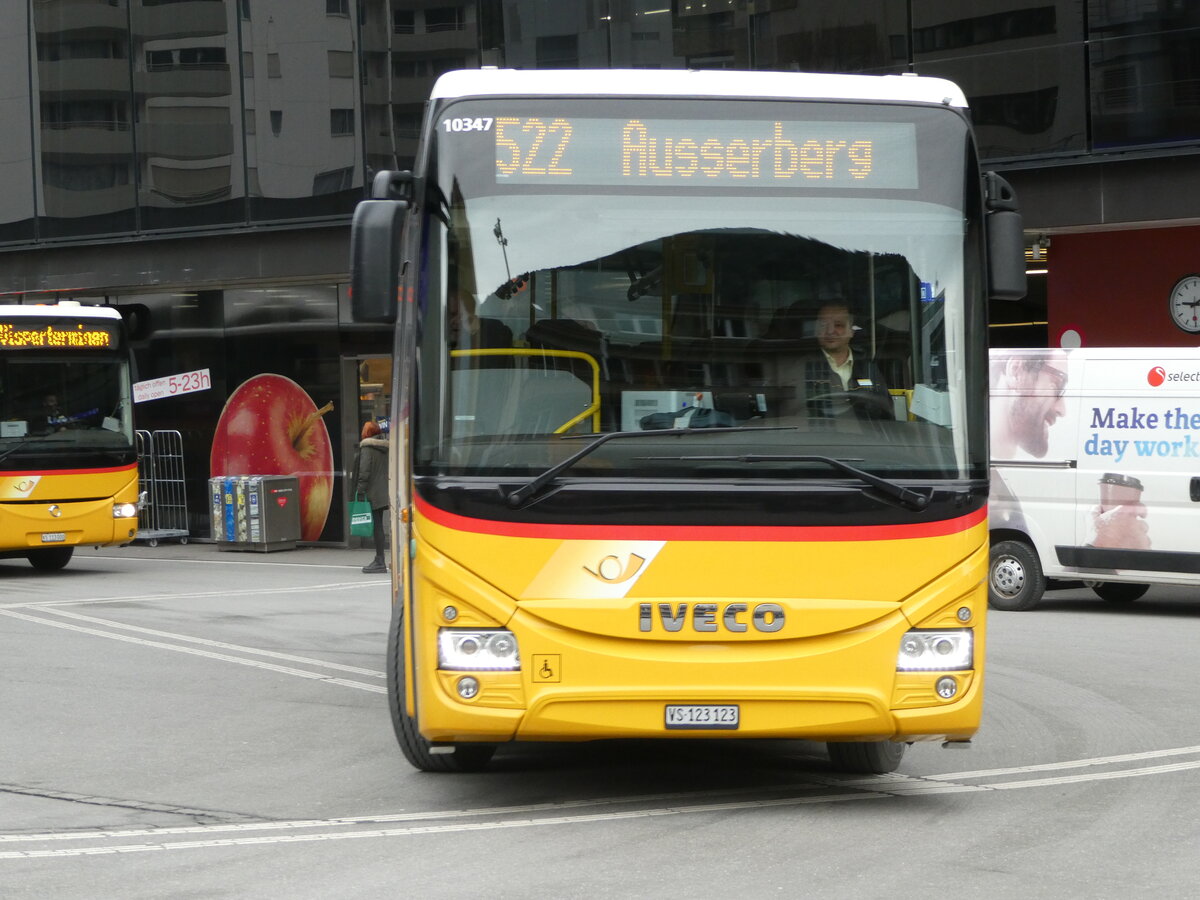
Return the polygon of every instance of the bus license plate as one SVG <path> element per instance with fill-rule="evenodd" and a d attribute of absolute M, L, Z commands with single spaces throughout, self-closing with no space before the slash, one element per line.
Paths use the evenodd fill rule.
<path fill-rule="evenodd" d="M 60 532 L 61 533 L 43 533 L 41 539 L 43 543 L 61 542 L 65 541 L 66 535 Z"/>
<path fill-rule="evenodd" d="M 721 729 L 736 730 L 739 726 L 739 705 L 666 705 L 665 710 L 665 728 L 670 729 Z"/>

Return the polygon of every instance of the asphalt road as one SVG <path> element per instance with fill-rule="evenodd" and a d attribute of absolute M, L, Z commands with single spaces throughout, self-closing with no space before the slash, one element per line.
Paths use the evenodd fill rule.
<path fill-rule="evenodd" d="M 819 746 L 792 742 L 644 742 L 503 748 L 485 774 L 420 774 L 406 765 L 392 737 L 383 679 L 389 583 L 358 571 L 370 552 L 309 549 L 265 555 L 165 544 L 80 553 L 66 570 L 46 576 L 17 561 L 0 561 L 0 898 L 649 897 L 984 897 L 1061 898 L 1194 897 L 1200 868 L 1200 706 L 1197 701 L 1200 589 L 1157 588 L 1131 606 L 1105 604 L 1083 589 L 1052 592 L 1034 612 L 992 613 L 985 725 L 969 752 L 914 745 L 896 775 L 876 778 L 835 775 Z"/>

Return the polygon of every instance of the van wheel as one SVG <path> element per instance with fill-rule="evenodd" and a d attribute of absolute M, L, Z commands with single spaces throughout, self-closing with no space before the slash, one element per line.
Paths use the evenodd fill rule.
<path fill-rule="evenodd" d="M 854 774 L 886 774 L 896 770 L 903 757 L 908 744 L 892 741 L 873 741 L 869 742 L 829 742 L 826 747 L 832 766 L 837 771 Z"/>
<path fill-rule="evenodd" d="M 1018 541 L 1001 541 L 991 546 L 988 588 L 989 605 L 993 608 L 1005 611 L 1022 611 L 1032 609 L 1041 598 L 1046 588 L 1046 581 L 1036 553 L 1028 544 Z"/>
<path fill-rule="evenodd" d="M 74 546 L 45 549 L 30 550 L 27 554 L 27 558 L 32 566 L 39 571 L 55 571 L 63 569 L 73 557 Z"/>
<path fill-rule="evenodd" d="M 481 743 L 456 744 L 451 752 L 433 753 L 433 744 L 419 733 L 415 719 L 405 713 L 404 702 L 406 669 L 403 636 L 403 617 L 398 611 L 393 614 L 389 634 L 387 657 L 387 675 L 388 703 L 395 733 L 402 752 L 409 763 L 419 770 L 429 772 L 466 772 L 483 770 L 496 750 L 496 745 Z"/>
<path fill-rule="evenodd" d="M 1115 603 L 1126 603 L 1135 601 L 1144 595 L 1149 590 L 1150 584 L 1118 582 L 1099 582 L 1089 584 L 1093 591 L 1103 600 Z"/>

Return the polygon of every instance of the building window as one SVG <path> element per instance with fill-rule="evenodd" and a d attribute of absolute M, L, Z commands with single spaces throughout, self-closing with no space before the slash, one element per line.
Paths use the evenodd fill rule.
<path fill-rule="evenodd" d="M 970 97 L 969 103 L 975 127 L 994 126 L 1011 129 L 1022 134 L 1038 134 L 1046 132 L 1053 126 L 1059 103 L 1059 92 L 1056 86 L 1033 91 Z"/>
<path fill-rule="evenodd" d="M 326 15 L 332 15 L 349 16 L 349 0 L 326 0 Z"/>
<path fill-rule="evenodd" d="M 436 77 L 447 72 L 465 68 L 467 67 L 465 57 L 459 56 L 454 57 L 443 57 L 435 58 L 429 61 L 430 76 Z"/>
<path fill-rule="evenodd" d="M 280 55 L 277 53 L 267 53 L 268 75 L 269 78 L 281 78 L 281 66 Z"/>
<path fill-rule="evenodd" d="M 351 78 L 354 74 L 354 57 L 352 52 L 331 50 L 327 51 L 328 73 L 330 78 Z"/>
<path fill-rule="evenodd" d="M 393 60 L 392 66 L 393 78 L 422 78 L 428 75 L 429 69 L 427 60 L 398 58 Z"/>
<path fill-rule="evenodd" d="M 354 167 L 348 167 L 319 173 L 314 177 L 312 191 L 313 196 L 336 193 L 347 190 L 353 187 L 353 181 Z"/>
<path fill-rule="evenodd" d="M 355 131 L 355 112 L 353 108 L 336 108 L 330 110 L 330 121 L 331 135 L 336 136 L 354 135 Z"/>
<path fill-rule="evenodd" d="M 393 110 L 393 130 L 396 138 L 419 139 L 422 125 L 422 115 L 420 111 L 408 114 L 399 113 Z"/>
<path fill-rule="evenodd" d="M 538 68 L 578 68 L 579 64 L 578 41 L 578 34 L 542 36 L 536 39 L 536 59 Z"/>
<path fill-rule="evenodd" d="M 122 104 L 107 100 L 66 100 L 53 102 L 42 102 L 41 107 L 41 121 L 44 128 L 62 129 L 80 126 L 115 131 L 125 131 L 129 128 L 125 108 Z"/>
<path fill-rule="evenodd" d="M 282 120 L 283 114 L 282 110 L 271 110 L 269 114 L 270 116 L 271 126 L 273 135 L 278 136 L 281 134 L 282 126 Z"/>
<path fill-rule="evenodd" d="M 153 190 L 156 194 L 184 203 L 194 203 L 207 202 L 230 195 L 231 187 L 231 167 L 225 165 L 198 169 L 185 169 L 153 164 L 150 168 L 153 181 Z"/>
<path fill-rule="evenodd" d="M 198 69 L 203 68 L 220 68 L 225 66 L 227 61 L 225 47 L 190 47 L 178 49 L 178 61 L 180 68 Z"/>
<path fill-rule="evenodd" d="M 466 26 L 464 10 L 462 6 L 452 6 L 427 9 L 424 16 L 425 20 L 425 31 L 430 33 L 444 31 L 453 31 L 464 30 Z"/>
<path fill-rule="evenodd" d="M 1100 112 L 1107 115 L 1137 113 L 1141 111 L 1142 80 L 1140 68 L 1137 63 L 1108 66 L 1100 69 L 1100 88 L 1098 94 Z"/>
<path fill-rule="evenodd" d="M 76 166 L 72 165 L 44 162 L 42 169 L 43 181 L 46 186 L 59 188 L 64 190 L 83 191 L 99 190 L 128 185 L 130 183 L 128 166 L 116 164 L 93 164 Z"/>
<path fill-rule="evenodd" d="M 411 10 L 404 10 L 393 8 L 392 12 L 393 18 L 393 32 L 396 34 L 405 34 L 410 35 L 415 33 L 415 13 Z"/>
<path fill-rule="evenodd" d="M 252 108 L 246 108 L 244 112 L 244 126 L 245 134 L 252 135 L 257 133 L 256 118 L 256 109 Z"/>
<path fill-rule="evenodd" d="M 239 10 L 240 18 L 245 21 L 251 21 L 251 0 L 239 0 Z"/>
<path fill-rule="evenodd" d="M 242 53 L 242 63 L 243 77 L 247 79 L 254 79 L 254 52 L 246 51 Z"/>
<path fill-rule="evenodd" d="M 52 42 L 37 42 L 37 60 L 44 62 L 53 62 L 77 59 L 124 59 L 123 49 L 115 42 L 100 40 L 65 40 Z"/>
<path fill-rule="evenodd" d="M 152 50 L 146 52 L 146 65 L 147 71 L 153 72 L 158 71 L 168 71 L 174 67 L 174 55 L 172 50 Z"/>
<path fill-rule="evenodd" d="M 914 51 L 918 53 L 942 52 L 1002 41 L 1056 34 L 1057 26 L 1056 8 L 1051 4 L 943 22 L 913 30 Z"/>

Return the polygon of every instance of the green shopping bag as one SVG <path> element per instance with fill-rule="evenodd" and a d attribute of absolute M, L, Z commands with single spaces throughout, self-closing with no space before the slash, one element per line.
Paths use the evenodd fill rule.
<path fill-rule="evenodd" d="M 373 520 L 371 507 L 369 501 L 356 499 L 349 503 L 350 526 L 350 535 L 365 537 L 373 537 Z"/>

